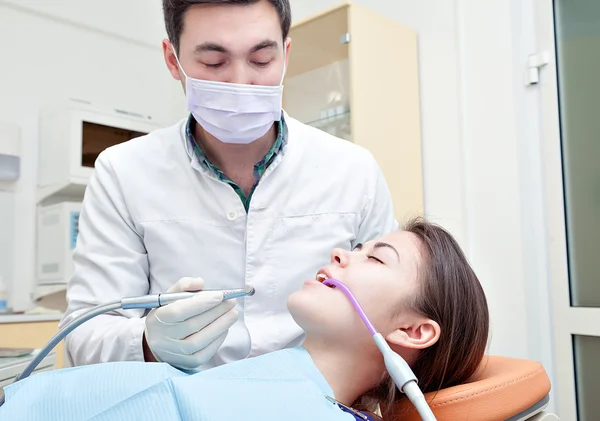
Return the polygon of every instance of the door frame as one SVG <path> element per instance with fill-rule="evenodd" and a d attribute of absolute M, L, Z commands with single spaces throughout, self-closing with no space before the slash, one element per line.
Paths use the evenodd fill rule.
<path fill-rule="evenodd" d="M 553 0 L 537 0 L 536 5 L 536 21 L 538 44 L 538 52 L 549 52 L 549 63 L 542 71 L 539 85 L 540 107 L 541 154 L 543 159 L 546 230 L 548 242 L 548 269 L 550 285 L 555 367 L 555 381 L 554 385 L 557 411 L 562 421 L 577 420 L 577 406 L 573 341 L 573 335 L 583 335 L 600 337 L 600 308 L 571 308 L 568 263 L 565 210 L 561 142 L 556 50 Z"/>

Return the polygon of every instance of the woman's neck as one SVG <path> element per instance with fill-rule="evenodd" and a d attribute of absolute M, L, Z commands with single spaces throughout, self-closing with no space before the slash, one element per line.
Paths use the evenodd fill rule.
<path fill-rule="evenodd" d="M 345 405 L 350 406 L 360 397 L 377 385 L 381 379 L 384 368 L 381 356 L 370 352 L 371 347 L 365 347 L 357 343 L 355 347 L 341 346 L 337 348 L 330 343 L 307 338 L 303 345 L 310 355 L 315 364 L 333 391 L 334 398 Z"/>

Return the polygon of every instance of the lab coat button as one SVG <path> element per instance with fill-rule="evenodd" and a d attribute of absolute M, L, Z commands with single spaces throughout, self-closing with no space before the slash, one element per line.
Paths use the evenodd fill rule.
<path fill-rule="evenodd" d="M 227 215 L 227 219 L 230 221 L 235 221 L 237 218 L 237 214 L 234 212 L 229 212 Z"/>

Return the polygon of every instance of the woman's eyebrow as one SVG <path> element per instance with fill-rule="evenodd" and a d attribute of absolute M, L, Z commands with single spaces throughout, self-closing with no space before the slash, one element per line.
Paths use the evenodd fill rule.
<path fill-rule="evenodd" d="M 400 260 L 400 258 L 399 253 L 395 247 L 390 244 L 383 242 L 377 242 L 373 247 L 373 249 L 384 248 L 388 248 L 394 251 L 398 260 Z"/>

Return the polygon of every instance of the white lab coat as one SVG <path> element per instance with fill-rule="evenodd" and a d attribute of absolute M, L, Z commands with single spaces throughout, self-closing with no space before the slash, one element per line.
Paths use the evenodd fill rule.
<path fill-rule="evenodd" d="M 75 273 L 68 287 L 68 309 L 60 326 L 71 320 L 80 310 L 123 297 L 164 292 L 182 277 L 203 277 L 206 288 L 239 288 L 249 284 L 257 290 L 253 297 L 238 300 L 239 320 L 230 330 L 227 338 L 215 357 L 203 367 L 207 368 L 301 343 L 303 333 L 290 316 L 286 308 L 287 297 L 307 279 L 314 278 L 318 269 L 329 262 L 331 250 L 336 247 L 349 248 L 380 236 L 397 228 L 388 187 L 374 158 L 366 149 L 329 135 L 286 116 L 289 131 L 288 144 L 265 172 L 253 195 L 248 213 L 232 187 L 220 181 L 199 163 L 185 137 L 185 119 L 176 125 L 107 149 L 97 159 L 94 174 L 87 187 L 79 222 L 79 235 L 74 255 Z M 65 341 L 71 364 L 79 365 L 112 361 L 143 361 L 142 342 L 145 313 L 141 310 L 127 310 L 97 317 L 76 328 Z"/>

